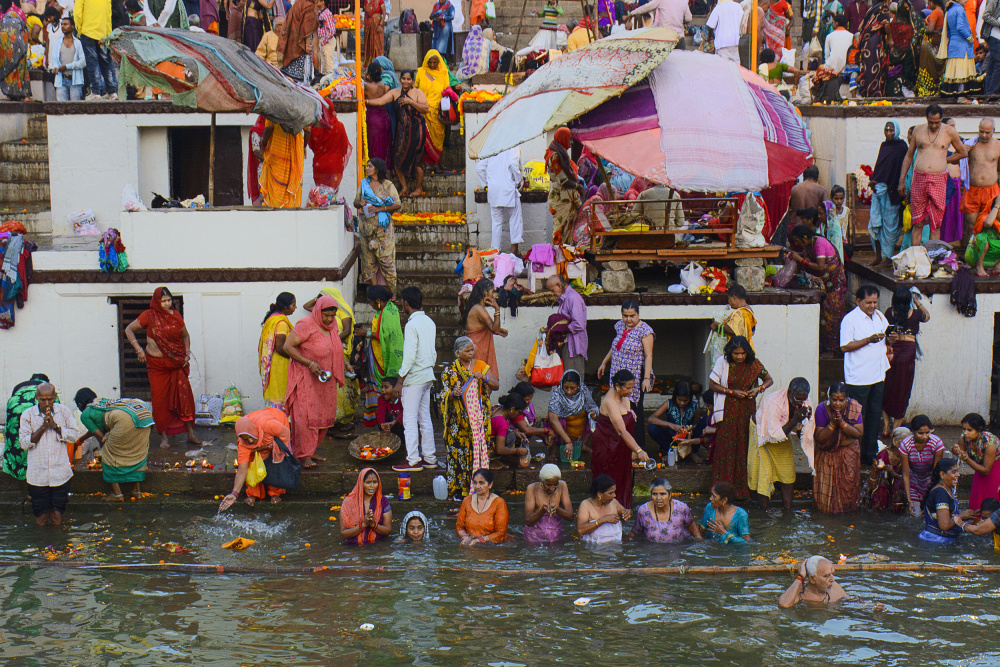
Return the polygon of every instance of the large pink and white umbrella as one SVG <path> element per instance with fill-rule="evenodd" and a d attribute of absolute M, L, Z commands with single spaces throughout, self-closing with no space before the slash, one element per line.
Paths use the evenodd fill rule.
<path fill-rule="evenodd" d="M 812 163 L 812 150 L 804 123 L 794 106 L 759 76 L 720 56 L 690 51 L 675 51 L 652 71 L 646 80 L 570 122 L 574 137 L 584 143 L 591 151 L 631 173 L 680 190 L 709 192 L 728 191 L 755 191 L 794 179 Z"/>
<path fill-rule="evenodd" d="M 609 99 L 617 96 L 644 79 L 670 54 L 679 39 L 676 33 L 668 28 L 654 28 L 628 32 L 624 35 L 599 40 L 554 59 L 530 75 L 491 109 L 484 125 L 469 141 L 469 155 L 474 158 L 490 157 L 530 140 L 569 122 Z"/>

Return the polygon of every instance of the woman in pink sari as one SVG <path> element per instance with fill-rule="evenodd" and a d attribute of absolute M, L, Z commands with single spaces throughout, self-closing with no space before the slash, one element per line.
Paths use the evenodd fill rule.
<path fill-rule="evenodd" d="M 285 353 L 290 358 L 285 405 L 292 427 L 292 452 L 305 468 L 312 468 L 326 459 L 315 455 L 316 449 L 336 420 L 337 388 L 345 384 L 345 365 L 337 318 L 337 301 L 332 297 L 324 295 L 317 299 L 310 316 L 301 319 L 287 336 L 284 346 Z"/>

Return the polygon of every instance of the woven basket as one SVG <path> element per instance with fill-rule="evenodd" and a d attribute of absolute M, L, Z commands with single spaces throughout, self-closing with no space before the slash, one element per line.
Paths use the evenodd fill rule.
<path fill-rule="evenodd" d="M 355 459 L 365 462 L 372 462 L 382 460 L 396 453 L 400 448 L 402 444 L 400 439 L 397 435 L 380 431 L 375 431 L 364 434 L 358 437 L 351 442 L 348 447 L 348 453 Z M 384 456 L 365 459 L 360 456 L 362 447 L 367 445 L 375 448 L 384 447 L 389 447 L 392 451 Z"/>

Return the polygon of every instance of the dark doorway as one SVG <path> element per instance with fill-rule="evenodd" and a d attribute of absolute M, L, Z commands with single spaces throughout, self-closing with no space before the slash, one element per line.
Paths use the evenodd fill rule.
<path fill-rule="evenodd" d="M 132 297 L 110 297 L 110 301 L 117 306 L 118 316 L 119 359 L 120 377 L 120 393 L 121 397 L 151 400 L 151 392 L 145 365 L 139 361 L 136 352 L 127 339 L 125 330 L 128 325 L 150 306 L 151 295 Z M 183 297 L 174 295 L 174 308 L 183 316 Z M 136 341 L 145 348 L 145 335 L 139 334 Z"/>
<path fill-rule="evenodd" d="M 171 189 L 173 197 L 182 200 L 202 195 L 208 200 L 208 172 L 210 145 L 210 127 L 175 127 L 169 129 Z M 216 126 L 215 182 L 215 206 L 239 206 L 244 203 L 243 174 L 242 128 L 230 126 Z"/>

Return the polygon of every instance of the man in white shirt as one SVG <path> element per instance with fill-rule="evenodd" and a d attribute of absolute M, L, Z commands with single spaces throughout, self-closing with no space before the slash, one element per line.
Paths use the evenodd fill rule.
<path fill-rule="evenodd" d="M 861 444 L 861 462 L 865 465 L 872 465 L 877 454 L 877 438 L 881 431 L 883 394 L 885 375 L 890 366 L 889 351 L 895 339 L 894 335 L 886 336 L 888 321 L 878 309 L 878 289 L 869 285 L 863 285 L 856 294 L 857 307 L 844 316 L 841 325 L 840 348 L 844 355 L 844 374 L 850 396 L 861 404 L 864 423 Z"/>
<path fill-rule="evenodd" d="M 393 466 L 393 470 L 400 472 L 412 472 L 424 469 L 435 469 L 437 465 L 435 442 L 430 409 L 430 400 L 434 379 L 433 368 L 436 362 L 436 325 L 422 310 L 422 291 L 414 285 L 401 289 L 400 296 L 404 311 L 408 317 L 404 332 L 403 358 L 394 392 L 402 398 L 403 422 L 407 454 L 407 462 Z"/>
<path fill-rule="evenodd" d="M 836 29 L 826 37 L 824 49 L 824 64 L 841 75 L 847 63 L 847 55 L 855 37 L 847 28 L 848 21 L 846 15 L 838 14 L 834 18 Z"/>
<path fill-rule="evenodd" d="M 26 480 L 37 525 L 61 524 L 68 500 L 69 489 L 73 471 L 69 461 L 66 443 L 76 441 L 81 434 L 77 427 L 75 416 L 70 408 L 56 402 L 56 391 L 51 383 L 42 383 L 37 386 L 36 393 L 37 404 L 21 414 L 19 429 L 19 443 L 21 448 L 27 451 Z"/>
<path fill-rule="evenodd" d="M 501 242 L 503 226 L 506 218 L 510 231 L 510 253 L 519 254 L 519 244 L 523 239 L 523 222 L 520 199 L 519 186 L 523 179 L 520 160 L 520 148 L 514 147 L 492 157 L 482 159 L 477 162 L 477 173 L 480 181 L 487 190 L 487 200 L 491 210 L 492 232 L 491 245 L 498 250 Z"/>
<path fill-rule="evenodd" d="M 730 60 L 738 65 L 740 64 L 739 53 L 740 28 L 743 16 L 743 11 L 741 6 L 733 0 L 720 0 L 710 14 L 706 24 L 713 32 L 715 53 Z"/>

